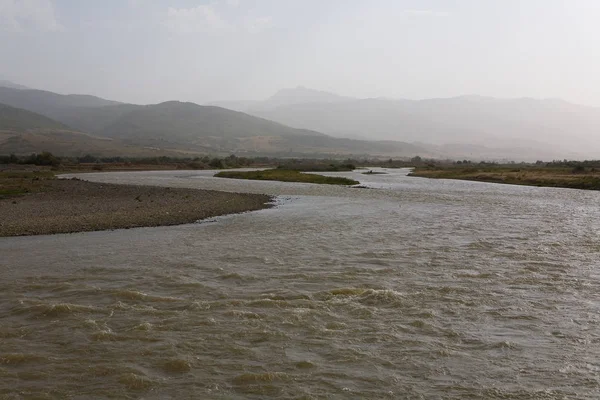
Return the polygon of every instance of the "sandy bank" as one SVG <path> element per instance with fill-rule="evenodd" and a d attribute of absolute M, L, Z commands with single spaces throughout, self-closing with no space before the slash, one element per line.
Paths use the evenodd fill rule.
<path fill-rule="evenodd" d="M 44 191 L 13 198 L 0 199 L 0 236 L 13 236 L 64 233 L 138 227 L 161 226 L 189 223 L 206 218 L 229 214 L 268 208 L 271 197 L 260 194 L 229 193 L 207 190 L 108 184 L 73 180 L 57 180 L 46 180 Z"/>

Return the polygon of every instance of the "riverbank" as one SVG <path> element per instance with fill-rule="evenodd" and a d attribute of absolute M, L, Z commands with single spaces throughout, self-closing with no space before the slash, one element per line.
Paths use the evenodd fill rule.
<path fill-rule="evenodd" d="M 75 179 L 56 179 L 46 176 L 13 173 L 12 177 L 0 176 L 0 237 L 80 232 L 140 227 L 163 226 L 190 223 L 207 218 L 268 208 L 272 197 L 259 194 L 230 193 L 207 190 L 109 184 L 88 182 Z"/>
<path fill-rule="evenodd" d="M 522 185 L 544 187 L 557 187 L 590 190 L 600 190 L 600 173 L 594 169 L 547 167 L 527 166 L 523 167 L 515 166 L 475 166 L 465 167 L 450 165 L 451 166 L 422 167 L 416 168 L 409 176 L 439 179 L 451 179 Z"/>

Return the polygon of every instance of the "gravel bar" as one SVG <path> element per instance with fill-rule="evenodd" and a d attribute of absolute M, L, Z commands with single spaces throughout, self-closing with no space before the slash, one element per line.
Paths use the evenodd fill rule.
<path fill-rule="evenodd" d="M 57 179 L 50 181 L 48 190 L 23 196 L 4 199 L 0 199 L 0 237 L 80 232 L 140 227 L 163 226 L 190 223 L 207 218 L 262 209 L 271 207 L 272 196 L 260 194 L 232 193 L 208 190 L 94 183 L 75 179 Z"/>

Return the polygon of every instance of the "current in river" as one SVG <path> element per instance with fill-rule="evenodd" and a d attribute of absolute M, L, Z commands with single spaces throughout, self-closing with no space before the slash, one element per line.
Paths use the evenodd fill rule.
<path fill-rule="evenodd" d="M 364 175 L 359 171 L 332 174 L 358 179 L 367 189 L 305 184 L 232 180 L 212 177 L 215 171 L 177 171 L 85 174 L 80 177 L 95 181 L 266 193 L 277 195 L 275 208 L 178 226 L 0 239 L 0 399 L 355 399 L 596 399 L 600 397 L 600 192 L 529 187 L 407 177 L 408 170 L 386 170 L 382 175 Z"/>

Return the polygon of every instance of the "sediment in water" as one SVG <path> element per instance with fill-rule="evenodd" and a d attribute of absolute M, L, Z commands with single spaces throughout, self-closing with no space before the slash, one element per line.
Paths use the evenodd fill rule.
<path fill-rule="evenodd" d="M 80 232 L 127 228 L 175 225 L 195 222 L 202 219 L 224 215 L 268 208 L 273 197 L 260 194 L 232 193 L 207 190 L 95 183 L 77 180 L 61 180 L 50 180 L 51 187 L 43 192 L 33 193 L 24 196 L 0 199 L 0 237 Z"/>

